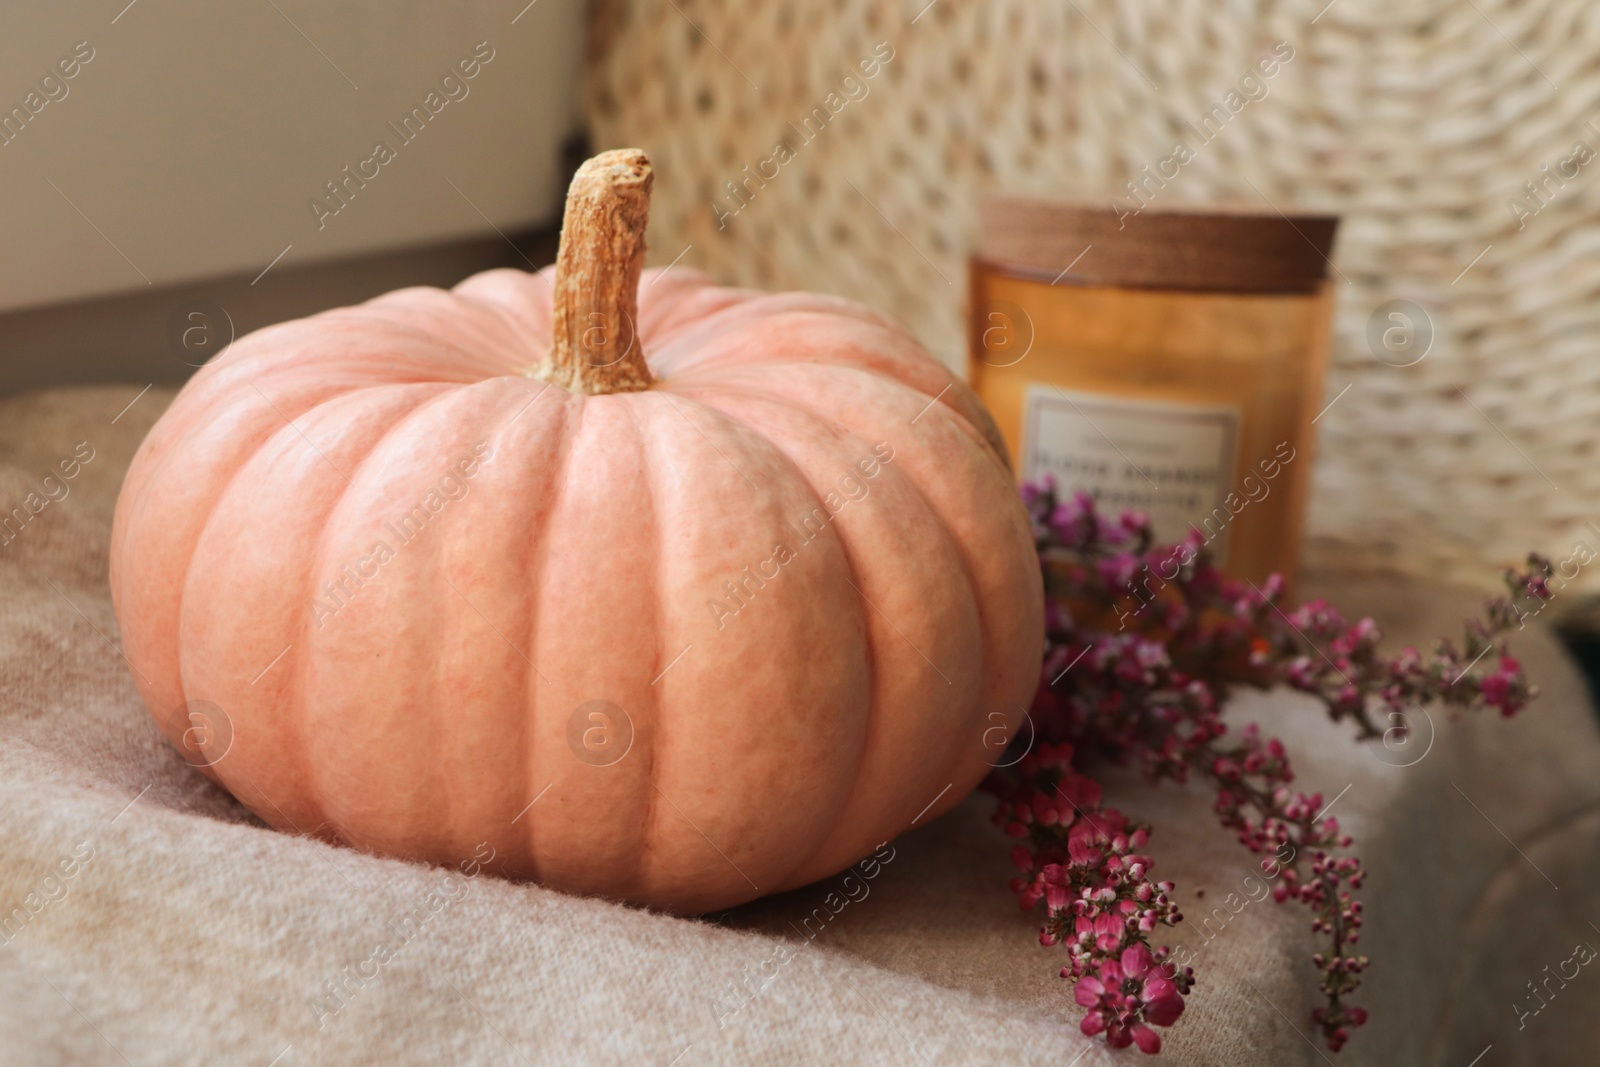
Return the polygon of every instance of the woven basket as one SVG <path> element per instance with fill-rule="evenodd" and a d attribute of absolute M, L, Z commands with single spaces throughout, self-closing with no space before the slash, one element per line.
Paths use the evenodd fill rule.
<path fill-rule="evenodd" d="M 1339 213 L 1345 218 L 1334 260 L 1338 307 L 1310 526 L 1313 561 L 1444 575 L 1483 585 L 1532 547 L 1564 560 L 1579 540 L 1599 550 L 1600 469 L 1594 462 L 1600 330 L 1600 6 L 1583 0 L 1475 0 L 1468 4 L 1394 0 L 1277 1 L 947 0 L 890 5 L 859 0 L 800 0 L 748 6 L 723 0 L 609 0 L 595 8 L 587 107 L 597 148 L 636 144 L 651 152 L 659 177 L 652 221 L 652 262 L 681 261 L 733 284 L 828 291 L 861 299 L 905 321 L 942 360 L 964 366 L 965 256 L 974 242 L 977 194 L 995 190 L 1127 199 L 1123 185 L 1186 141 L 1197 157 L 1150 197 L 1162 203 L 1232 201 Z M 1375 347 L 1392 300 L 1413 301 L 1416 338 L 1433 337 L 1419 363 Z M 820 105 L 829 121 L 781 164 L 772 149 Z M 1293 53 L 1269 79 L 1254 68 L 1281 40 Z M 869 79 L 859 66 L 882 40 L 893 54 Z M 1600 588 L 1600 561 L 1582 570 L 1578 584 Z M 1193 126 L 1222 106 L 1203 144 Z M 1588 164 L 1572 162 L 1578 143 L 1597 153 Z M 1230 90 L 1246 102 L 1236 114 L 1226 109 Z M 1523 184 L 1544 182 L 1539 200 Z"/>

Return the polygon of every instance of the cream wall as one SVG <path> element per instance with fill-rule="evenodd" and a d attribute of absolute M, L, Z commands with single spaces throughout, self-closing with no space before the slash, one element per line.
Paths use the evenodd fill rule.
<path fill-rule="evenodd" d="M 0 20 L 0 119 L 12 116 L 0 154 L 0 312 L 82 298 L 146 291 L 230 273 L 254 277 L 281 255 L 274 270 L 387 249 L 534 228 L 554 221 L 561 191 L 560 144 L 574 127 L 574 94 L 583 37 L 581 0 L 426 3 L 405 0 L 317 3 L 306 0 L 98 0 L 8 6 Z M 320 194 L 331 205 L 323 184 L 371 157 L 380 138 L 396 151 L 364 187 L 348 184 L 349 204 L 320 224 L 307 203 Z M 481 43 L 491 59 L 471 78 L 440 88 L 441 79 Z M 409 144 L 385 124 L 430 104 L 438 109 Z M 93 56 L 65 79 L 57 63 L 74 54 Z M 0 360 L 50 357 L 43 351 L 0 353 Z"/>

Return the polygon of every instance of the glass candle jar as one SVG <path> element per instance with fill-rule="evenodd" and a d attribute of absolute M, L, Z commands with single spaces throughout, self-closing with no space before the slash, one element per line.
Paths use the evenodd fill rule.
<path fill-rule="evenodd" d="M 1064 491 L 1087 490 L 1107 512 L 1137 509 L 1149 514 L 1158 543 L 1172 543 L 1198 529 L 1227 574 L 1259 583 L 1275 571 L 1292 581 L 1296 572 L 1311 474 L 1313 428 L 1322 400 L 1332 301 L 1327 275 L 1337 217 L 1206 210 L 1138 211 L 1001 196 L 983 204 L 980 240 L 971 264 L 970 378 L 1008 442 L 1019 477 L 1032 480 L 1049 472 Z"/>

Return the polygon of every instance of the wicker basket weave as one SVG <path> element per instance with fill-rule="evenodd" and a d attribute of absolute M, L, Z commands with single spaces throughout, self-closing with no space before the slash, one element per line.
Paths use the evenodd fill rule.
<path fill-rule="evenodd" d="M 1336 0 L 1328 6 L 1267 0 L 1067 0 L 940 0 L 893 5 L 857 0 L 790 0 L 749 6 L 724 0 L 609 0 L 595 8 L 587 108 L 597 148 L 633 143 L 650 151 L 660 177 L 652 222 L 652 262 L 680 261 L 733 284 L 832 291 L 866 301 L 905 321 L 941 359 L 963 366 L 965 257 L 975 238 L 977 195 L 986 189 L 1128 199 L 1123 186 L 1186 142 L 1196 156 L 1165 184 L 1144 183 L 1155 203 L 1232 201 L 1342 213 L 1345 218 L 1334 260 L 1338 307 L 1310 526 L 1313 560 L 1488 581 L 1532 547 L 1565 559 L 1579 540 L 1600 550 L 1600 467 L 1593 463 L 1600 381 L 1600 6 L 1586 0 Z M 1433 337 L 1421 361 L 1373 354 L 1392 300 L 1413 301 L 1416 338 Z M 1281 40 L 1293 53 L 1268 79 L 1255 66 Z M 893 54 L 869 79 L 858 66 L 882 40 Z M 820 106 L 829 121 L 818 130 L 791 127 Z M 793 159 L 769 162 L 780 139 L 795 145 Z M 1204 142 L 1194 127 L 1219 107 Z M 1600 588 L 1600 562 L 1578 580 Z M 742 183 L 744 205 L 731 198 L 726 182 Z M 1523 183 L 1543 182 L 1538 200 Z"/>

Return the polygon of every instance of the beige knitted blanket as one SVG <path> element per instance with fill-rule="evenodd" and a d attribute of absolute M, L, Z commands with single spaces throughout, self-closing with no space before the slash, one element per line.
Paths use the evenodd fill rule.
<path fill-rule="evenodd" d="M 489 856 L 451 872 L 386 860 L 270 831 L 171 751 L 144 712 L 122 661 L 106 583 L 107 538 L 118 484 L 133 451 L 168 397 L 115 385 L 0 400 L 0 580 L 0 1065 L 112 1064 L 629 1063 L 1103 1064 L 1119 1057 L 1079 1035 L 1059 953 L 1036 945 L 1036 917 L 1019 913 L 1007 889 L 1009 841 L 988 824 L 983 797 L 896 841 L 856 873 L 743 907 L 714 921 L 691 921 L 501 881 Z M 1374 1019 L 1333 1063 L 1455 1064 L 1568 1063 L 1592 1063 L 1600 974 L 1550 982 L 1582 940 L 1600 946 L 1599 848 L 1600 744 L 1580 682 L 1551 639 L 1531 627 L 1518 644 L 1546 697 L 1514 722 L 1434 719 L 1431 747 L 1400 752 L 1355 746 L 1298 697 L 1255 696 L 1234 709 L 1288 742 L 1304 786 L 1333 799 L 1370 869 L 1365 949 L 1374 959 L 1363 994 Z M 1181 1064 L 1320 1064 L 1325 1058 L 1311 1043 L 1312 943 L 1303 911 L 1249 899 L 1250 858 L 1214 823 L 1206 797 L 1112 775 L 1111 800 L 1156 825 L 1151 848 L 1189 917 L 1172 940 L 1193 949 L 1200 983 L 1161 1060 Z M 1348 613 L 1374 613 L 1398 641 L 1454 630 L 1475 598 L 1422 583 L 1323 576 L 1320 584 Z"/>

